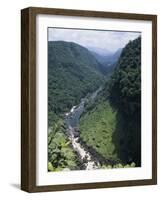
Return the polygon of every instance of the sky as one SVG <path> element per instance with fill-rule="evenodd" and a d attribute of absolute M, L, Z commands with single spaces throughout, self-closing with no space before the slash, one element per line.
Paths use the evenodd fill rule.
<path fill-rule="evenodd" d="M 118 50 L 119 48 L 123 48 L 129 41 L 134 39 L 138 37 L 141 34 L 138 32 L 132 32 L 112 31 L 105 31 L 89 30 L 73 29 L 53 28 L 48 28 L 48 40 L 51 41 L 57 41 L 61 40 L 70 42 L 74 42 L 79 44 L 85 47 L 96 49 L 104 50 L 110 52 L 114 52 Z"/>

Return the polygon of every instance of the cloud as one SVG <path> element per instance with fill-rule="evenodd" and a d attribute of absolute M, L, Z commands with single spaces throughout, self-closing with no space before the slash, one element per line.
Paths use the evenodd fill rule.
<path fill-rule="evenodd" d="M 129 41 L 134 39 L 138 37 L 141 33 L 137 32 L 132 32 L 114 31 L 94 30 L 73 29 L 54 28 L 48 28 L 48 37 L 49 41 L 54 41 L 61 40 L 70 42 L 74 42 L 86 47 L 100 48 L 105 50 L 113 52 L 120 48 L 123 48 Z"/>

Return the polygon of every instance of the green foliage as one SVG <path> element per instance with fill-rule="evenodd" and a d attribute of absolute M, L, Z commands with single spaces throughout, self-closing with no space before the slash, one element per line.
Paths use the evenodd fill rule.
<path fill-rule="evenodd" d="M 111 77 L 109 89 L 110 89 L 110 99 L 113 105 L 117 107 L 118 108 L 128 116 L 131 115 L 131 116 L 140 110 L 141 94 L 141 39 L 139 36 L 139 38 L 133 41 L 129 42 L 125 48 L 123 50 L 115 71 Z"/>
<path fill-rule="evenodd" d="M 48 162 L 48 171 L 54 171 L 54 167 L 53 167 L 51 162 Z"/>
<path fill-rule="evenodd" d="M 134 161 L 138 167 L 141 165 L 141 36 L 133 41 L 130 41 L 123 50 L 119 60 L 116 68 L 109 82 L 108 90 L 108 94 L 110 101 L 114 108 L 118 110 L 116 130 L 114 136 L 115 143 L 117 144 L 117 149 L 120 149 L 119 153 L 121 158 L 128 163 Z"/>
<path fill-rule="evenodd" d="M 120 58 L 112 75 L 109 80 L 105 83 L 104 87 L 97 97 L 94 101 L 90 100 L 86 102 L 85 111 L 81 116 L 80 123 L 80 136 L 83 141 L 105 159 L 114 161 L 118 164 L 103 165 L 102 168 L 122 168 L 140 166 L 141 164 L 141 37 L 128 43 L 122 52 Z M 97 88 L 104 83 L 104 77 L 100 72 L 100 67 L 98 62 L 90 53 L 87 49 L 76 44 L 68 42 L 59 41 L 57 42 L 49 42 L 48 47 L 48 67 L 48 113 L 49 123 L 48 148 L 48 171 L 58 171 L 66 169 L 78 169 L 78 160 L 76 155 L 71 146 L 70 142 L 65 134 L 65 127 L 61 115 L 68 111 L 73 106 L 78 104 L 81 98 L 92 92 Z"/>
<path fill-rule="evenodd" d="M 130 164 L 123 165 L 122 163 L 115 164 L 117 165 L 103 165 L 102 168 L 105 169 L 119 168 L 133 168 L 137 165 L 133 162 Z"/>
<path fill-rule="evenodd" d="M 100 84 L 104 82 L 104 78 L 100 71 L 100 65 L 98 61 L 94 57 L 87 49 L 77 44 L 69 42 L 57 41 L 52 42 L 50 40 L 48 43 L 48 97 L 49 127 L 53 121 L 61 114 L 68 111 L 73 106 L 79 103 L 80 99 L 85 96 L 89 92 L 91 92 L 98 88 Z"/>
<path fill-rule="evenodd" d="M 116 112 L 113 111 L 111 107 L 107 101 L 100 101 L 97 103 L 93 105 L 95 105 L 89 112 L 89 110 L 81 117 L 80 124 L 81 137 L 84 142 L 86 142 L 87 145 L 92 147 L 100 154 L 105 158 L 108 159 L 116 160 L 117 159 L 117 155 L 115 149 L 115 145 L 112 140 L 113 133 L 115 129 L 116 123 Z"/>
<path fill-rule="evenodd" d="M 98 96 L 96 102 L 92 104 L 90 102 L 86 106 L 86 112 L 82 115 L 80 123 L 81 137 L 87 144 L 93 148 L 100 154 L 107 159 L 121 161 L 120 163 L 125 167 L 131 166 L 130 162 L 135 164 L 131 165 L 134 167 L 134 165 L 139 166 L 141 165 L 141 39 L 140 37 L 133 41 L 129 42 L 123 50 L 114 72 L 110 78 L 105 84 L 102 90 Z M 115 166 L 120 168 L 120 165 Z"/>
<path fill-rule="evenodd" d="M 56 123 L 54 123 L 49 132 L 48 139 L 48 171 L 60 171 L 66 169 L 70 169 L 68 170 L 75 169 L 77 168 L 77 158 L 75 153 L 73 150 L 70 145 L 70 141 L 69 141 L 64 133 L 64 129 L 62 120 L 59 119 Z"/>

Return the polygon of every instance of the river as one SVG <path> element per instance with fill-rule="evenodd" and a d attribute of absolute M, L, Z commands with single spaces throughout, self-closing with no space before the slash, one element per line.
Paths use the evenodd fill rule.
<path fill-rule="evenodd" d="M 99 87 L 96 91 L 89 95 L 86 95 L 89 97 L 82 98 L 80 104 L 72 107 L 70 111 L 70 112 L 65 114 L 65 122 L 67 126 L 67 134 L 70 141 L 71 141 L 72 147 L 77 154 L 84 166 L 84 169 L 89 170 L 96 169 L 100 168 L 100 163 L 93 158 L 92 154 L 88 151 L 86 149 L 80 142 L 79 122 L 80 117 L 84 110 L 85 104 L 89 99 L 93 102 L 100 90 L 101 92 L 102 88 L 103 87 Z"/>

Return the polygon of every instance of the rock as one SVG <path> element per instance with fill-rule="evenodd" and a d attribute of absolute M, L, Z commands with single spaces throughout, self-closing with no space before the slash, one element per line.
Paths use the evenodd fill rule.
<path fill-rule="evenodd" d="M 76 127 L 72 129 L 74 130 L 73 131 L 74 137 L 79 137 L 80 133 L 79 129 Z"/>

